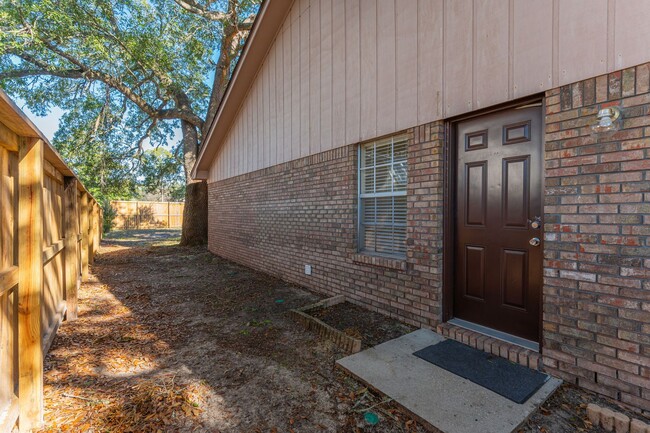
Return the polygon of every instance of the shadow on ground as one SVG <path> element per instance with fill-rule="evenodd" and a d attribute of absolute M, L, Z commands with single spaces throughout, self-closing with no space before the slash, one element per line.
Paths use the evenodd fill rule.
<path fill-rule="evenodd" d="M 320 297 L 301 288 L 216 257 L 204 248 L 178 247 L 179 230 L 119 231 L 106 235 L 99 254 L 91 269 L 91 279 L 81 287 L 79 320 L 63 323 L 45 363 L 46 432 L 296 432 L 423 432 L 423 427 L 395 407 L 334 368 L 334 361 L 346 354 L 288 319 L 287 310 L 314 302 Z M 587 422 L 584 413 L 588 401 L 615 408 L 617 404 L 574 387 L 565 386 L 522 427 L 519 432 L 602 432 Z M 379 424 L 371 425 L 363 419 L 368 409 L 379 415 Z M 387 332 L 386 339 L 397 337 Z"/>
<path fill-rule="evenodd" d="M 424 431 L 418 424 L 334 368 L 334 361 L 345 355 L 339 349 L 297 326 L 286 314 L 287 310 L 314 302 L 319 296 L 295 286 L 216 257 L 203 248 L 188 248 L 171 245 L 177 240 L 178 232 L 154 231 L 115 232 L 106 237 L 92 269 L 91 279 L 80 288 L 80 320 L 63 324 L 46 361 L 46 431 L 179 432 L 199 431 L 216 432 L 407 432 Z M 371 408 L 380 415 L 379 423 L 373 426 L 364 421 L 365 410 Z"/>

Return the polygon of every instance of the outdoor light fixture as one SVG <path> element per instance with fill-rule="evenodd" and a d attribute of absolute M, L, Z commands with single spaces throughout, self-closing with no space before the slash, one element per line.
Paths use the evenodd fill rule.
<path fill-rule="evenodd" d="M 599 110 L 597 116 L 598 123 L 592 126 L 592 131 L 595 133 L 601 133 L 619 129 L 619 126 L 617 121 L 620 117 L 621 112 L 619 108 L 615 107 L 609 107 Z"/>

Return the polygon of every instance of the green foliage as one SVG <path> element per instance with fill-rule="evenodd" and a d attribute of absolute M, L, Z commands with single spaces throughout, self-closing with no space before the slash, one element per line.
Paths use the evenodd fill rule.
<path fill-rule="evenodd" d="M 44 116 L 55 106 L 66 111 L 53 143 L 98 201 L 136 198 L 140 191 L 162 193 L 177 199 L 183 196 L 184 184 L 177 180 L 183 161 L 170 155 L 188 154 L 188 142 L 178 143 L 172 139 L 182 120 L 201 130 L 209 105 L 216 103 L 211 98 L 212 83 L 225 29 L 256 12 L 260 0 L 193 0 L 189 2 L 200 11 L 186 11 L 175 0 L 0 0 L 0 86 L 12 96 L 24 100 L 31 111 Z M 166 149 L 167 155 L 161 152 L 142 152 L 147 147 Z M 190 151 L 196 152 L 198 143 L 189 143 Z M 227 58 L 229 68 L 234 57 Z M 155 177 L 164 181 L 156 185 Z"/>
<path fill-rule="evenodd" d="M 111 231 L 115 224 L 115 220 L 117 213 L 115 209 L 111 205 L 109 200 L 105 200 L 101 202 L 101 207 L 103 211 L 103 233 L 107 233 Z"/>
<path fill-rule="evenodd" d="M 5 73 L 40 69 L 47 73 L 16 78 L 3 83 L 9 92 L 24 99 L 32 111 L 44 114 L 52 105 L 70 109 L 88 94 L 100 89 L 89 88 L 88 81 L 97 73 L 96 81 L 106 81 L 103 76 L 113 78 L 119 86 L 130 91 L 150 107 L 157 109 L 171 108 L 174 92 L 180 89 L 184 91 L 199 113 L 205 111 L 210 89 L 206 79 L 213 68 L 209 61 L 218 43 L 219 26 L 215 23 L 199 19 L 194 15 L 185 13 L 171 0 L 119 0 L 0 0 L 0 54 L 0 69 Z M 87 77 L 79 77 L 79 72 L 85 73 Z"/>
<path fill-rule="evenodd" d="M 136 197 L 137 187 L 135 175 L 136 161 L 133 157 L 136 151 L 127 130 L 120 119 L 112 114 L 110 108 L 105 108 L 105 102 L 88 95 L 80 104 L 62 117 L 61 124 L 66 126 L 57 131 L 53 140 L 54 145 L 66 161 L 77 174 L 81 181 L 99 202 L 116 199 L 131 199 Z M 114 133 L 118 129 L 120 133 Z"/>
<path fill-rule="evenodd" d="M 142 177 L 140 182 L 143 192 L 150 195 L 149 199 L 161 201 L 179 201 L 185 196 L 185 185 L 184 176 L 179 158 L 170 153 L 168 150 L 159 147 L 144 152 L 140 158 L 140 167 L 139 171 Z"/>

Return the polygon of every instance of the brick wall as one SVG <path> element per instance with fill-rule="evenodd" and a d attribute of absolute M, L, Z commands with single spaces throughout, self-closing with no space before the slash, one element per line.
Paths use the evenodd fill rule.
<path fill-rule="evenodd" d="M 209 249 L 215 254 L 329 295 L 343 294 L 359 304 L 418 326 L 433 327 L 439 323 L 441 315 L 442 246 L 442 174 L 443 122 L 437 122 L 409 130 L 407 242 L 407 258 L 401 261 L 357 254 L 357 146 L 347 146 L 214 183 L 209 185 Z M 304 264 L 312 264 L 312 276 L 304 275 Z"/>
<path fill-rule="evenodd" d="M 546 92 L 545 180 L 545 240 L 543 320 L 543 365 L 549 373 L 650 412 L 650 63 Z M 442 281 L 443 121 L 410 129 L 408 201 L 407 256 L 402 262 L 357 254 L 357 145 L 339 148 L 209 185 L 209 248 L 215 254 L 329 295 L 342 294 L 357 303 L 418 326 L 433 327 L 440 322 L 442 313 Z M 614 104 L 623 110 L 621 130 L 596 136 L 590 131 L 598 110 Z M 313 265 L 311 277 L 304 274 L 304 264 Z"/>
<path fill-rule="evenodd" d="M 556 376 L 646 410 L 650 410 L 650 111 L 650 63 L 580 82 L 547 92 L 546 141 L 544 334 L 543 358 L 546 369 Z M 613 105 L 622 108 L 622 123 L 619 131 L 593 136 L 590 129 L 598 109 Z"/>

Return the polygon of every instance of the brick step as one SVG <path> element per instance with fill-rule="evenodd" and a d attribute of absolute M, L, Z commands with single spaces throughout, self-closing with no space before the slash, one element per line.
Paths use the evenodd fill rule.
<path fill-rule="evenodd" d="M 532 369 L 541 370 L 542 365 L 540 353 L 534 351 L 529 349 L 470 330 L 448 323 L 442 323 L 437 326 L 436 331 L 443 336 L 457 341 L 477 349 L 506 359 Z"/>

